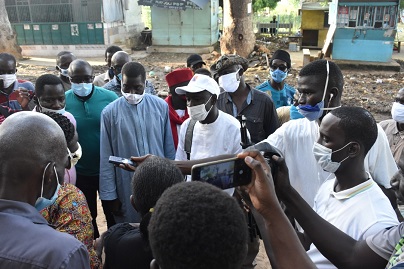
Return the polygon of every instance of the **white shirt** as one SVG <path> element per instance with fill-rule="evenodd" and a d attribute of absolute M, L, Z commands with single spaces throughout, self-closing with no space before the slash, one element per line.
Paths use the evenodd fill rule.
<path fill-rule="evenodd" d="M 239 121 L 230 115 L 219 110 L 219 116 L 213 123 L 207 124 L 203 124 L 198 121 L 195 125 L 193 133 L 190 160 L 193 160 L 212 157 L 224 154 L 237 154 L 241 152 L 242 148 L 240 144 L 241 140 L 240 125 Z M 187 160 L 187 156 L 184 147 L 186 131 L 190 121 L 189 117 L 181 126 L 181 130 L 180 130 L 178 146 L 175 159 L 180 161 Z M 233 193 L 233 189 L 229 189 L 228 193 Z M 188 176 L 186 180 L 190 181 L 190 176 Z"/>
<path fill-rule="evenodd" d="M 371 178 L 368 180 L 352 188 L 338 192 L 334 192 L 334 188 L 336 184 L 336 177 L 323 183 L 316 196 L 313 209 L 323 218 L 330 223 L 356 240 L 363 240 L 369 236 L 377 233 L 386 228 L 397 225 L 398 221 L 395 213 L 387 197 Z M 321 254 L 316 247 L 312 244 L 309 251 L 307 253 L 318 269 L 337 268 Z M 328 243 L 333 244 L 333 242 Z"/>
<path fill-rule="evenodd" d="M 319 139 L 319 124 L 315 121 L 310 121 L 305 118 L 290 121 L 285 123 L 266 139 L 261 142 L 266 142 L 279 149 L 283 154 L 289 170 L 289 176 L 291 184 L 299 193 L 307 203 L 313 206 L 316 193 L 323 182 L 327 179 L 331 177 L 330 173 L 324 171 L 318 164 L 313 154 L 312 150 L 314 143 Z M 398 170 L 390 150 L 387 138 L 382 128 L 378 125 L 378 136 L 376 141 L 368 153 L 365 158 L 365 170 L 369 172 L 376 182 L 386 188 L 390 188 L 390 180 L 397 170 Z"/>
<path fill-rule="evenodd" d="M 185 114 L 185 110 L 183 110 L 177 109 L 179 110 L 175 110 L 177 114 L 179 117 L 183 117 Z M 181 125 L 182 124 L 176 124 L 177 130 L 177 134 L 178 134 L 180 133 Z"/>

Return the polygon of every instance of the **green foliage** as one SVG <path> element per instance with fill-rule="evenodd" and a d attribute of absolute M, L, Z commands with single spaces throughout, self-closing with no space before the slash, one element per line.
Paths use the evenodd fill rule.
<path fill-rule="evenodd" d="M 399 6 L 401 10 L 402 9 L 404 8 L 404 0 L 400 0 Z"/>
<path fill-rule="evenodd" d="M 277 3 L 281 0 L 253 0 L 253 8 L 254 12 L 255 12 L 264 8 L 268 7 L 270 9 L 275 9 L 277 5 Z"/>

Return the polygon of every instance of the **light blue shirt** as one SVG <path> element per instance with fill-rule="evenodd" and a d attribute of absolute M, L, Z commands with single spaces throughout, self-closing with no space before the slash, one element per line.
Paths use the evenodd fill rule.
<path fill-rule="evenodd" d="M 103 111 L 101 117 L 100 158 L 100 200 L 113 200 L 117 198 L 122 202 L 122 208 L 124 213 L 123 217 L 115 217 L 116 222 L 135 222 L 141 220 L 130 203 L 131 187 L 131 180 L 134 172 L 129 172 L 119 168 L 115 168 L 113 164 L 108 163 L 109 156 L 115 156 L 127 158 L 134 156 L 142 156 L 150 154 L 171 159 L 175 158 L 175 151 L 169 119 L 168 106 L 166 102 L 158 97 L 147 94 L 145 94 L 142 101 L 136 105 L 129 104 L 124 97 L 121 97 L 107 106 Z"/>

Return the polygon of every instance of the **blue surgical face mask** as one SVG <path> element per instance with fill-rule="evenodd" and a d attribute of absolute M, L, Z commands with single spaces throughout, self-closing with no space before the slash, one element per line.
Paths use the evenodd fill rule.
<path fill-rule="evenodd" d="M 57 184 L 56 190 L 55 191 L 52 197 L 49 199 L 43 197 L 43 191 L 44 179 L 45 173 L 47 169 L 51 163 L 48 163 L 44 170 L 42 178 L 41 195 L 42 196 L 38 197 L 35 203 L 35 208 L 39 211 L 55 203 L 55 202 L 58 197 L 58 192 L 60 188 L 61 185 L 60 185 L 57 173 L 55 166 L 53 166 L 54 171 L 56 176 Z"/>
<path fill-rule="evenodd" d="M 323 114 L 325 109 L 326 110 L 332 110 L 336 108 L 324 108 L 324 101 L 328 86 L 329 76 L 329 65 L 328 61 L 326 62 L 327 74 L 326 81 L 324 89 L 323 94 L 322 100 L 314 106 L 308 105 L 299 105 L 298 108 L 298 112 L 309 120 L 311 121 L 319 119 Z"/>
<path fill-rule="evenodd" d="M 122 73 L 121 73 L 116 76 L 116 77 L 119 83 L 120 82 L 122 81 Z"/>
<path fill-rule="evenodd" d="M 270 70 L 270 74 L 273 80 L 277 83 L 281 83 L 287 76 L 288 72 L 281 71 L 279 68 L 275 70 L 274 71 Z"/>
<path fill-rule="evenodd" d="M 93 86 L 93 84 L 91 83 L 71 83 L 71 88 L 76 95 L 83 97 L 87 96 L 91 93 Z"/>
<path fill-rule="evenodd" d="M 303 115 L 299 113 L 297 106 L 291 105 L 290 110 L 290 119 L 292 120 L 301 118 L 305 118 L 304 117 Z"/>
<path fill-rule="evenodd" d="M 68 69 L 63 69 L 59 66 L 58 65 L 60 73 L 62 76 L 69 77 L 68 73 Z"/>

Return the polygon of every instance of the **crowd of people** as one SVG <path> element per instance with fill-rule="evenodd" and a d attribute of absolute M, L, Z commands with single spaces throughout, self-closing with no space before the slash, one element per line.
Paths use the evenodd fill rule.
<path fill-rule="evenodd" d="M 300 69 L 296 90 L 285 82 L 292 67 L 289 52 L 282 50 L 274 51 L 270 63 L 268 80 L 255 88 L 244 81 L 244 75 L 248 68 L 248 60 L 238 55 L 223 55 L 209 68 L 199 54 L 190 55 L 183 67 L 166 74 L 169 96 L 164 99 L 157 96 L 152 82 L 147 80 L 145 68 L 119 47 L 110 45 L 105 51 L 106 72 L 95 77 L 92 65 L 67 50 L 56 54 L 56 69 L 59 75 L 43 74 L 34 83 L 17 79 L 16 59 L 10 54 L 0 52 L 0 236 L 5 239 L 0 248 L 0 268 L 7 268 L 225 268 L 254 268 L 261 238 L 273 268 L 404 268 L 404 223 L 396 201 L 404 203 L 404 134 L 404 89 L 399 90 L 392 106 L 392 119 L 377 124 L 371 113 L 362 108 L 341 106 L 344 84 L 342 72 L 333 61 L 315 60 Z M 235 156 L 243 160 L 253 170 L 251 182 L 246 186 L 222 190 L 210 184 L 194 181 L 190 174 L 193 165 Z M 100 234 L 96 220 L 98 196 L 109 230 Z M 119 165 L 109 163 L 110 156 L 129 158 L 133 162 Z"/>

